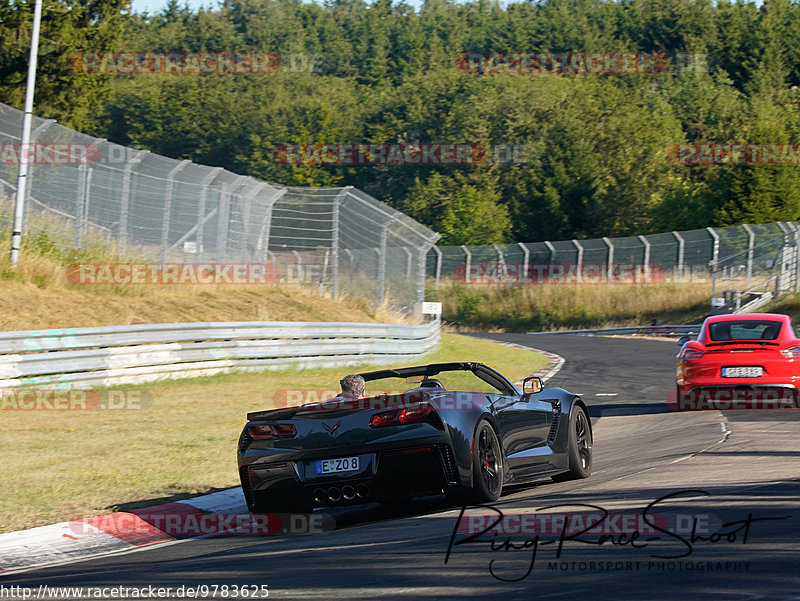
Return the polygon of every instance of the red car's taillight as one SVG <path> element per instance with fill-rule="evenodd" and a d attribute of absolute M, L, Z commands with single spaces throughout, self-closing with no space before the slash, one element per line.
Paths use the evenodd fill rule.
<path fill-rule="evenodd" d="M 704 351 L 692 348 L 685 348 L 681 353 L 681 358 L 688 359 L 696 359 L 700 358 L 704 356 Z"/>
<path fill-rule="evenodd" d="M 268 440 L 276 437 L 283 438 L 290 438 L 296 436 L 296 427 L 292 424 L 285 424 L 263 425 L 254 424 L 247 427 L 247 431 L 250 437 L 254 440 Z"/>
<path fill-rule="evenodd" d="M 781 350 L 781 352 L 785 357 L 790 358 L 800 358 L 800 346 L 791 347 L 786 349 Z"/>

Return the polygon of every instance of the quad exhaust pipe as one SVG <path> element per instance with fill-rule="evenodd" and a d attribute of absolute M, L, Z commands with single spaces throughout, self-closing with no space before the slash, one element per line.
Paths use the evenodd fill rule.
<path fill-rule="evenodd" d="M 319 505 L 324 505 L 328 503 L 336 504 L 342 501 L 351 501 L 355 499 L 365 499 L 369 497 L 371 493 L 369 486 L 364 483 L 358 483 L 355 487 L 349 484 L 341 487 L 332 486 L 326 489 L 320 487 L 315 489 L 312 494 L 314 502 Z"/>

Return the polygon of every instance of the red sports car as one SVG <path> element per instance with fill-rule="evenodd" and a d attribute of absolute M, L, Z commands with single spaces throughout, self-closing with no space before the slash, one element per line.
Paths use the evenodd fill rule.
<path fill-rule="evenodd" d="M 763 313 L 759 314 L 735 314 L 714 316 L 706 319 L 696 340 L 685 337 L 678 342 L 681 346 L 677 364 L 677 410 L 714 409 L 777 409 L 798 407 L 798 384 L 800 380 L 800 340 L 796 336 L 788 315 Z"/>

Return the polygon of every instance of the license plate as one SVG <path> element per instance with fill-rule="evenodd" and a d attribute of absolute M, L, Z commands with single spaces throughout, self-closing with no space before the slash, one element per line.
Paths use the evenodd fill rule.
<path fill-rule="evenodd" d="M 743 377 L 747 378 L 752 377 L 761 377 L 763 373 L 762 367 L 724 367 L 722 370 L 722 377 Z"/>
<path fill-rule="evenodd" d="M 318 460 L 316 464 L 316 470 L 317 474 L 327 474 L 354 471 L 359 471 L 359 457 L 349 457 L 347 458 L 342 458 L 323 460 Z"/>

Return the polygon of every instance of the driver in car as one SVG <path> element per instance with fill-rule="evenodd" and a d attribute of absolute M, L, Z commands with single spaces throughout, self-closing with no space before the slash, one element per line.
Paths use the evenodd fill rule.
<path fill-rule="evenodd" d="M 366 394 L 365 386 L 366 386 L 364 378 L 362 376 L 355 374 L 349 374 L 340 380 L 342 391 L 339 396 L 341 397 L 359 399 L 365 398 Z"/>

